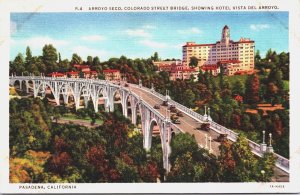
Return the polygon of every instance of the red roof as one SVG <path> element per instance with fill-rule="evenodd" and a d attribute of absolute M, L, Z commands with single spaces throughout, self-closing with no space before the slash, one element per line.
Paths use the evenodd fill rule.
<path fill-rule="evenodd" d="M 65 76 L 65 74 L 57 72 L 53 72 L 47 75 L 54 77 L 52 76 Z"/>
<path fill-rule="evenodd" d="M 217 70 L 219 66 L 217 65 L 203 65 L 201 68 L 201 69 L 206 71 L 207 70 Z"/>
<path fill-rule="evenodd" d="M 250 40 L 245 40 L 243 41 L 238 41 L 233 43 L 254 43 L 254 41 Z"/>
<path fill-rule="evenodd" d="M 103 70 L 103 73 L 107 73 L 120 72 L 120 70 L 114 69 L 105 69 L 107 70 Z"/>
<path fill-rule="evenodd" d="M 80 73 L 78 72 L 70 71 L 72 72 L 67 72 L 67 74 L 74 75 L 78 75 Z"/>
<path fill-rule="evenodd" d="M 195 72 L 195 69 L 191 68 L 187 68 L 183 69 L 178 69 L 180 70 L 176 69 L 171 71 L 172 73 L 181 72 Z"/>
<path fill-rule="evenodd" d="M 223 60 L 218 62 L 222 63 L 220 64 L 227 63 L 239 63 L 242 61 L 236 60 Z"/>
<path fill-rule="evenodd" d="M 73 66 L 76 68 L 82 69 L 85 68 L 89 68 L 89 65 L 85 65 L 75 64 Z"/>
<path fill-rule="evenodd" d="M 202 46 L 212 46 L 217 44 L 191 44 L 187 45 L 187 44 L 182 47 L 189 47 Z"/>

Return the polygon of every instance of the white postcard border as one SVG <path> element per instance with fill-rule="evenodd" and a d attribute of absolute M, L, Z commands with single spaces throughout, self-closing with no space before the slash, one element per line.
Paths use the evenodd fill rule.
<path fill-rule="evenodd" d="M 54 0 L 50 1 L 42 0 L 28 0 L 24 1 L 18 0 L 5 0 L 0 2 L 0 12 L 1 16 L 0 21 L 0 62 L 2 70 L 0 72 L 2 82 L 0 82 L 2 92 L 1 99 L 1 123 L 0 146 L 1 150 L 0 163 L 0 192 L 3 193 L 103 193 L 206 193 L 210 192 L 219 193 L 269 193 L 300 192 L 299 186 L 300 178 L 300 143 L 298 139 L 300 138 L 300 125 L 296 123 L 299 121 L 300 95 L 300 91 L 296 83 L 299 83 L 300 63 L 300 32 L 299 28 L 300 26 L 300 10 L 299 1 L 293 0 L 288 2 L 281 0 L 274 1 L 260 0 L 244 0 L 243 2 L 235 0 L 225 1 L 206 1 L 193 0 L 188 2 L 177 0 L 167 0 L 161 1 L 155 0 L 151 1 L 143 0 L 138 0 L 124 1 L 120 0 L 86 1 L 62 1 Z M 9 184 L 9 142 L 9 128 L 8 85 L 9 52 L 10 40 L 10 12 L 81 12 L 73 10 L 75 7 L 102 6 L 136 6 L 140 5 L 151 6 L 191 5 L 212 6 L 229 5 L 233 6 L 246 5 L 263 5 L 278 6 L 280 10 L 268 10 L 271 11 L 289 11 L 289 33 L 290 71 L 290 126 L 290 182 L 266 183 L 172 183 L 150 184 L 145 183 L 137 184 L 111 184 L 113 183 L 84 184 Z M 25 190 L 19 189 L 22 185 L 39 187 L 44 185 L 45 189 Z M 59 188 L 58 185 L 63 185 L 76 186 L 76 189 L 47 189 L 50 188 Z M 282 185 L 285 187 L 275 187 Z"/>

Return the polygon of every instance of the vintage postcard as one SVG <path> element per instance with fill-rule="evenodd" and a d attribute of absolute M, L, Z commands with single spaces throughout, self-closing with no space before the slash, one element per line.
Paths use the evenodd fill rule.
<path fill-rule="evenodd" d="M 13 1 L 0 1 L 1 20 L 0 37 L 2 77 L 1 124 L 0 193 L 293 193 L 300 192 L 300 150 L 298 124 L 299 91 L 297 87 L 300 61 L 299 2 L 294 0 L 287 3 L 283 1 L 200 1 L 99 1 Z"/>

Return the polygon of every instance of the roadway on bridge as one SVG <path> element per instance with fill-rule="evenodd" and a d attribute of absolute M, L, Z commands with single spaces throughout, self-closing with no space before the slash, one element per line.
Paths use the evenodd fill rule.
<path fill-rule="evenodd" d="M 220 154 L 219 153 L 219 148 L 220 142 L 215 141 L 219 135 L 218 133 L 212 130 L 211 130 L 207 132 L 202 130 L 200 130 L 196 129 L 200 127 L 200 123 L 196 120 L 183 112 L 183 117 L 179 117 L 181 124 L 177 124 L 177 125 L 183 132 L 188 133 L 195 136 L 197 142 L 201 147 L 205 147 L 205 135 L 206 133 L 209 138 L 211 135 L 212 139 L 211 145 L 212 147 L 212 153 L 216 155 Z M 154 95 L 137 87 L 131 85 L 129 87 L 131 91 L 138 95 L 150 105 L 151 105 L 153 108 L 155 104 L 162 104 L 162 100 L 158 98 Z M 274 169 L 274 176 L 271 181 L 282 182 L 288 182 L 289 180 L 289 175 L 278 168 L 276 166 Z M 168 115 L 167 114 L 167 107 L 161 106 L 160 105 L 160 109 L 155 109 L 164 116 Z M 208 148 L 209 146 L 209 141 L 208 143 Z"/>
<path fill-rule="evenodd" d="M 219 135 L 219 134 L 212 130 L 208 131 L 207 131 L 196 129 L 200 127 L 201 123 L 200 123 L 196 120 L 183 112 L 183 117 L 178 117 L 182 124 L 176 124 L 183 132 L 188 133 L 195 136 L 197 142 L 200 146 L 205 147 L 205 134 L 207 134 L 207 136 L 212 138 L 211 145 L 212 150 L 211 152 L 216 155 L 220 154 L 219 153 L 219 149 L 218 148 L 220 144 L 219 142 L 215 141 Z M 139 88 L 133 86 L 129 86 L 130 90 L 141 97 L 143 100 L 153 107 L 154 107 L 155 103 L 160 105 L 163 103 L 161 99 L 158 98 L 154 95 Z M 156 109 L 161 115 L 166 116 L 167 114 L 167 107 L 163 106 L 160 106 L 160 109 Z M 209 148 L 209 141 L 208 139 L 207 147 Z"/>

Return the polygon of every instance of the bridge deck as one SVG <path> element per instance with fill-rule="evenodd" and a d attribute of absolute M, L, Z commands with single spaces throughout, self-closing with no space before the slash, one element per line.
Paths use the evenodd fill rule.
<path fill-rule="evenodd" d="M 219 148 L 220 143 L 215 140 L 219 135 L 218 133 L 212 130 L 208 131 L 208 132 L 201 130 L 197 130 L 196 128 L 200 127 L 200 123 L 196 120 L 188 115 L 184 113 L 183 112 L 183 117 L 179 117 L 181 124 L 177 124 L 177 125 L 183 132 L 188 133 L 195 136 L 197 143 L 202 147 L 206 146 L 205 145 L 205 135 L 206 133 L 208 137 L 212 137 L 211 148 L 212 146 L 212 153 L 216 155 L 220 154 L 219 153 Z M 145 91 L 141 89 L 134 86 L 129 86 L 130 90 L 141 97 L 144 100 L 153 107 L 154 107 L 155 104 L 162 104 L 162 100 L 157 97 L 151 93 Z M 271 181 L 282 182 L 288 182 L 289 180 L 289 174 L 281 170 L 277 167 L 275 167 L 274 170 L 274 176 Z M 160 109 L 156 109 L 159 113 L 165 116 L 167 115 L 167 111 L 166 107 L 160 105 Z M 209 141 L 208 143 L 208 148 L 209 146 Z"/>

